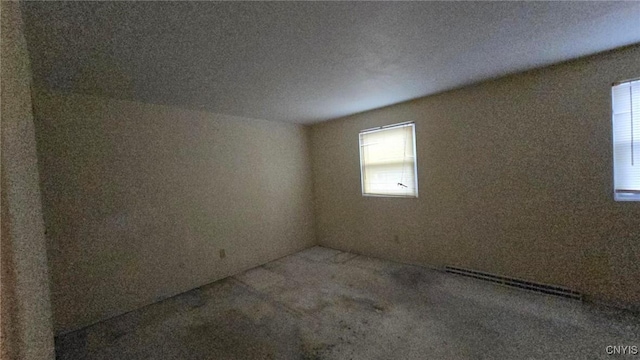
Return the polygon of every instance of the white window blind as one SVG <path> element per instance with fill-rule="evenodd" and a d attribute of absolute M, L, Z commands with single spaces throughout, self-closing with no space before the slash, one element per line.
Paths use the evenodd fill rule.
<path fill-rule="evenodd" d="M 416 166 L 415 143 L 415 126 L 412 122 L 375 129 L 362 131 L 359 136 L 360 148 L 362 190 L 363 195 L 381 196 L 418 197 Z"/>
<path fill-rule="evenodd" d="M 612 89 L 612 109 L 614 156 L 614 195 L 616 201 L 640 201 L 640 80 L 635 80 L 614 85 Z"/>

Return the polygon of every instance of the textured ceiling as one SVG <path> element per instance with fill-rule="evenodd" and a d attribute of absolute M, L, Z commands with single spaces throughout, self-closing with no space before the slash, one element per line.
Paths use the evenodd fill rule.
<path fill-rule="evenodd" d="M 439 92 L 482 80 L 622 46 L 640 42 L 640 2 L 141 2 L 25 2 L 23 6 L 35 83 L 39 86 L 59 90 L 176 106 L 255 118 L 302 123 L 312 123 L 372 109 Z"/>

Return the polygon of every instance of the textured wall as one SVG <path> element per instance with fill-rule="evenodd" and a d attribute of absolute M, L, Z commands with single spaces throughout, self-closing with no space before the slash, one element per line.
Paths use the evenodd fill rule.
<path fill-rule="evenodd" d="M 55 327 L 57 333 L 73 330 L 219 279 L 302 249 L 314 244 L 308 129 L 298 125 L 276 123 L 96 97 L 38 92 L 34 100 L 38 148 L 42 178 L 43 199 L 53 286 L 52 293 Z M 223 248 L 227 257 L 219 258 Z"/>
<path fill-rule="evenodd" d="M 1 262 L 0 291 L 2 298 L 0 302 L 0 358 L 10 360 L 30 360 L 53 359 L 53 338 L 49 292 L 49 282 L 38 175 L 35 138 L 30 90 L 31 76 L 19 6 L 17 2 L 1 1 L 0 5 L 1 19 L 1 91 L 0 95 L 2 176 L 1 188 L 2 214 L 0 253 Z"/>
<path fill-rule="evenodd" d="M 612 160 L 610 86 L 613 82 L 640 76 L 640 45 L 492 81 L 313 126 L 312 145 L 317 234 L 321 245 L 400 261 L 434 266 L 453 265 L 571 287 L 601 300 L 628 306 L 640 306 L 640 203 L 614 202 L 612 192 Z M 358 143 L 358 130 L 406 121 L 416 121 L 419 186 L 420 199 L 361 197 Z"/>

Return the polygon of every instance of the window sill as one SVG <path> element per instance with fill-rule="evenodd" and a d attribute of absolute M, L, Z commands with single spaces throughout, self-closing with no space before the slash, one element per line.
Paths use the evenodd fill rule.
<path fill-rule="evenodd" d="M 614 193 L 614 200 L 617 201 L 627 202 L 632 201 L 640 201 L 640 192 L 618 192 Z"/>
<path fill-rule="evenodd" d="M 416 195 L 398 195 L 378 194 L 367 194 L 363 193 L 362 196 L 364 197 L 368 197 L 387 198 L 401 198 L 416 199 L 419 197 Z"/>

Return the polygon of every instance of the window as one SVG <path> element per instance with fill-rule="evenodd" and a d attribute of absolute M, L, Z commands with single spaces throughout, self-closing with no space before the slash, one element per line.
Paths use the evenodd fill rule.
<path fill-rule="evenodd" d="M 359 135 L 361 170 L 362 194 L 368 196 L 418 197 L 415 145 L 415 125 L 411 123 L 404 123 L 361 131 Z"/>
<path fill-rule="evenodd" d="M 612 89 L 612 106 L 614 169 L 614 198 L 618 201 L 640 201 L 640 79 L 615 84 Z"/>

